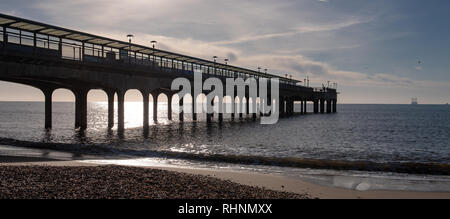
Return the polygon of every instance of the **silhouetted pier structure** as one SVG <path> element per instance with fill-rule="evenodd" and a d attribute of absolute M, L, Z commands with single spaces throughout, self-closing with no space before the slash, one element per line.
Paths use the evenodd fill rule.
<path fill-rule="evenodd" d="M 87 129 L 87 93 L 94 88 L 104 90 L 108 97 L 108 125 L 111 129 L 114 125 L 114 96 L 117 95 L 118 103 L 118 130 L 124 130 L 124 103 L 126 90 L 137 89 L 142 93 L 144 110 L 143 121 L 144 129 L 149 127 L 149 95 L 153 95 L 153 119 L 157 120 L 157 102 L 159 94 L 165 94 L 168 99 L 168 119 L 172 120 L 172 107 L 171 100 L 177 92 L 170 89 L 172 81 L 176 78 L 183 77 L 193 81 L 194 70 L 199 69 L 203 70 L 203 81 L 210 77 L 216 77 L 223 81 L 227 78 L 278 78 L 280 82 L 280 96 L 279 107 L 281 116 L 288 116 L 294 114 L 294 102 L 298 102 L 301 107 L 300 113 L 305 114 L 307 110 L 307 102 L 313 102 L 314 113 L 336 112 L 337 93 L 335 89 L 323 87 L 318 89 L 299 85 L 301 81 L 226 64 L 206 60 L 140 45 L 67 29 L 7 15 L 0 14 L 0 80 L 28 85 L 40 89 L 45 96 L 45 128 L 52 128 L 52 94 L 56 89 L 63 88 L 72 91 L 75 97 L 75 128 Z M 249 103 L 258 100 L 250 100 L 248 88 L 245 93 L 246 104 L 243 97 L 230 97 L 232 105 L 243 108 L 248 115 Z M 197 97 L 193 97 L 194 91 L 190 94 L 196 105 Z M 179 117 L 182 122 L 185 115 L 181 111 Z M 234 108 L 230 116 L 235 117 L 236 107 Z M 192 112 L 193 120 L 197 120 L 197 114 Z M 184 98 L 180 97 L 180 103 L 182 107 Z M 212 120 L 212 115 L 207 115 L 208 121 Z M 221 112 L 217 119 L 224 119 Z M 204 95 L 210 91 L 203 90 Z M 240 111 L 239 118 L 244 115 Z M 257 112 L 253 112 L 254 119 Z"/>

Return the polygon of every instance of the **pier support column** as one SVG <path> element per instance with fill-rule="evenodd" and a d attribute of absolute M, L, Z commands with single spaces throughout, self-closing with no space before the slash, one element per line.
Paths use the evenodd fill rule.
<path fill-rule="evenodd" d="M 324 99 L 320 99 L 320 113 L 324 113 L 325 105 L 324 107 L 325 101 Z"/>
<path fill-rule="evenodd" d="M 193 97 L 192 100 L 193 101 L 192 104 L 192 117 L 193 121 L 197 121 L 197 114 L 196 110 L 197 106 L 195 105 L 197 105 L 196 98 Z"/>
<path fill-rule="evenodd" d="M 182 122 L 184 121 L 184 97 L 180 97 L 179 102 L 179 121 Z"/>
<path fill-rule="evenodd" d="M 264 102 L 262 98 L 260 98 L 260 101 L 258 106 L 260 107 L 258 107 L 259 111 L 260 117 L 262 117 L 264 112 L 264 106 L 263 108 L 264 103 L 262 102 Z"/>
<path fill-rule="evenodd" d="M 212 121 L 213 114 L 214 98 L 212 99 L 206 99 L 207 103 L 207 110 L 206 115 L 207 119 L 207 123 L 211 123 Z M 211 103 L 211 107 L 210 105 Z"/>
<path fill-rule="evenodd" d="M 88 89 L 78 89 L 74 91 L 75 95 L 75 128 L 79 128 L 83 130 L 87 128 L 87 97 Z"/>
<path fill-rule="evenodd" d="M 303 114 L 307 114 L 307 100 L 304 100 L 303 107 L 303 111 L 302 109 Z"/>
<path fill-rule="evenodd" d="M 263 114 L 263 101 L 260 97 L 260 101 L 258 105 L 258 111 L 259 109 L 260 118 Z"/>
<path fill-rule="evenodd" d="M 284 116 L 285 114 L 285 102 L 284 97 L 280 96 L 279 107 L 279 113 L 280 117 Z"/>
<path fill-rule="evenodd" d="M 123 132 L 125 128 L 124 127 L 124 109 L 125 95 L 126 91 L 117 91 L 118 103 L 118 130 L 119 132 Z"/>
<path fill-rule="evenodd" d="M 333 113 L 336 113 L 337 111 L 337 100 L 335 100 L 337 99 L 333 100 Z"/>
<path fill-rule="evenodd" d="M 114 126 L 114 98 L 115 92 L 112 90 L 104 90 L 107 95 L 108 99 L 108 129 L 112 129 Z"/>
<path fill-rule="evenodd" d="M 301 100 L 300 103 L 300 108 L 301 106 L 300 113 L 300 114 L 304 114 L 304 104 L 305 104 L 307 103 L 303 100 Z"/>
<path fill-rule="evenodd" d="M 272 98 L 270 93 L 268 93 L 267 96 L 267 107 L 266 111 L 264 115 L 269 116 L 273 113 L 273 107 L 275 107 L 274 104 L 274 102 Z"/>
<path fill-rule="evenodd" d="M 192 98 L 192 119 L 193 121 L 197 121 L 197 111 L 196 113 L 197 105 L 197 96 L 194 95 L 194 91 L 193 90 L 191 94 Z"/>
<path fill-rule="evenodd" d="M 252 119 L 255 120 L 256 120 L 257 116 L 256 114 L 258 110 L 257 109 L 256 97 L 252 99 L 251 110 Z"/>
<path fill-rule="evenodd" d="M 249 115 L 250 113 L 250 106 L 249 97 L 247 97 L 246 100 L 246 115 Z"/>
<path fill-rule="evenodd" d="M 332 107 L 331 106 L 332 102 L 331 104 L 332 100 L 329 99 L 325 102 L 327 102 L 327 108 L 326 106 L 327 110 L 326 108 L 327 113 L 331 113 L 331 109 Z"/>
<path fill-rule="evenodd" d="M 44 93 L 45 97 L 45 129 L 51 129 L 52 127 L 52 95 L 54 91 L 54 89 L 43 89 L 42 92 Z"/>
<path fill-rule="evenodd" d="M 156 124 L 158 120 L 157 116 L 158 114 L 158 99 L 159 93 L 154 93 L 153 96 L 153 119 Z"/>
<path fill-rule="evenodd" d="M 149 92 L 142 90 L 141 91 L 141 92 L 143 96 L 143 127 L 144 131 L 148 130 L 149 126 Z"/>
<path fill-rule="evenodd" d="M 318 100 L 314 100 L 314 108 L 313 106 L 314 109 L 313 110 L 316 115 L 319 111 L 319 101 Z"/>
<path fill-rule="evenodd" d="M 221 122 L 223 122 L 223 113 L 219 113 L 218 117 L 218 121 Z"/>
<path fill-rule="evenodd" d="M 236 105 L 235 101 L 235 97 L 233 98 L 231 98 L 231 119 L 235 119 Z"/>
<path fill-rule="evenodd" d="M 172 101 L 173 95 L 169 94 L 170 95 L 167 95 L 168 100 L 167 105 L 168 103 L 168 120 L 171 121 L 173 120 L 172 115 Z"/>
<path fill-rule="evenodd" d="M 286 98 L 285 107 L 285 114 L 286 116 L 290 116 L 291 114 L 291 107 L 290 109 L 291 105 L 291 100 L 290 98 Z"/>
<path fill-rule="evenodd" d="M 219 97 L 218 100 L 218 118 L 219 122 L 222 122 L 223 120 L 223 113 L 224 109 L 223 104 L 223 98 Z"/>
<path fill-rule="evenodd" d="M 239 101 L 238 108 L 238 112 L 237 110 L 239 117 L 239 118 L 243 118 L 243 108 L 244 110 L 243 106 L 244 108 L 243 98 L 240 98 Z"/>
<path fill-rule="evenodd" d="M 285 97 L 284 99 L 284 103 L 285 107 L 284 114 L 285 116 L 289 116 L 289 98 Z"/>

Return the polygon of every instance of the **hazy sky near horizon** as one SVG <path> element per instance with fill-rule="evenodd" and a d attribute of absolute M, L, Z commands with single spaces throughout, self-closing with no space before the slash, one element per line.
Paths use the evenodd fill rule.
<path fill-rule="evenodd" d="M 292 74 L 294 78 L 302 80 L 308 75 L 312 86 L 320 86 L 329 80 L 338 83 L 341 94 L 338 100 L 342 103 L 409 103 L 412 97 L 418 97 L 420 103 L 431 103 L 440 104 L 450 102 L 450 1 L 440 0 L 421 1 L 417 0 L 238 0 L 219 1 L 207 0 L 132 0 L 128 1 L 112 0 L 93 1 L 89 0 L 66 1 L 58 0 L 26 1 L 22 0 L 1 0 L 0 5 L 0 13 L 12 15 L 64 27 L 83 31 L 126 41 L 126 34 L 131 33 L 135 35 L 134 42 L 146 45 L 152 40 L 159 41 L 156 47 L 208 59 L 215 55 L 219 56 L 219 62 L 228 57 L 232 64 L 254 69 L 260 66 L 268 68 L 271 73 L 283 75 L 287 73 Z M 45 99 L 40 92 L 32 88 L 15 84 L 0 82 L 0 100 L 38 101 Z M 74 100 L 73 96 L 67 91 L 57 91 L 53 98 L 57 100 Z M 90 100 L 106 101 L 106 97 L 100 92 L 94 92 Z"/>

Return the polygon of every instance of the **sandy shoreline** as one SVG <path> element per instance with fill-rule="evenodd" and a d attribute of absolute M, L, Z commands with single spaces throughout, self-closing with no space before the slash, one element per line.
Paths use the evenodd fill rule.
<path fill-rule="evenodd" d="M 271 190 L 287 192 L 299 194 L 307 194 L 311 197 L 325 199 L 335 199 L 339 198 L 350 199 L 439 199 L 450 199 L 450 192 L 427 192 L 405 191 L 394 191 L 378 190 L 360 191 L 340 188 L 321 186 L 298 179 L 269 174 L 236 172 L 216 169 L 196 169 L 172 167 L 142 167 L 149 169 L 167 170 L 167 171 L 207 176 L 223 180 L 228 180 L 239 184 L 264 188 Z M 104 165 L 95 164 L 79 161 L 64 161 L 40 160 L 36 158 L 0 156 L 0 166 L 37 166 L 60 167 L 99 167 Z"/>

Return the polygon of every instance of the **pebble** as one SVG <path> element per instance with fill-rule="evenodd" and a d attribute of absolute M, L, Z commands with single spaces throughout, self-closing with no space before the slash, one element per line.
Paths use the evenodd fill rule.
<path fill-rule="evenodd" d="M 56 167 L 34 166 L 0 166 L 0 199 L 303 199 L 310 198 L 308 194 L 300 194 L 276 191 L 266 189 L 258 187 L 249 186 L 205 176 L 145 168 L 116 166 L 80 167 Z"/>

